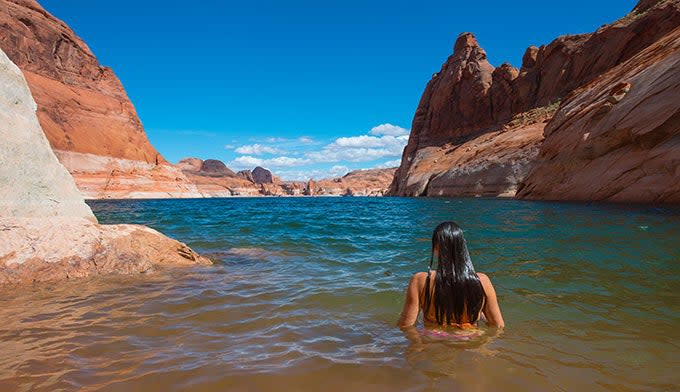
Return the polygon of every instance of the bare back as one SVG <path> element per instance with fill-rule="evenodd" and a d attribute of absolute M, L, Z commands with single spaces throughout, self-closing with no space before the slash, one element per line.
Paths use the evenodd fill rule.
<path fill-rule="evenodd" d="M 421 310 L 423 311 L 424 321 L 427 325 L 438 325 L 434 312 L 433 305 L 428 309 L 424 309 L 424 297 L 427 274 L 426 272 L 417 272 L 412 278 L 407 289 L 406 299 L 398 325 L 404 327 L 414 325 Z M 481 273 L 477 273 L 483 288 L 485 296 L 485 301 L 478 319 L 483 315 L 486 320 L 487 325 L 503 328 L 504 324 L 494 287 L 486 274 Z M 472 324 L 467 320 L 459 320 L 459 322 L 451 324 L 462 328 L 472 327 Z M 431 281 L 435 279 L 436 273 L 434 271 L 429 273 Z M 430 291 L 432 298 L 434 295 L 434 284 L 430 284 Z"/>

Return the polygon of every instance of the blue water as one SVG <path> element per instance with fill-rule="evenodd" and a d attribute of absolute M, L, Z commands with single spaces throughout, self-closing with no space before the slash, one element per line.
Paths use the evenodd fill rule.
<path fill-rule="evenodd" d="M 98 383 L 101 390 L 143 390 L 147 389 L 240 390 L 378 390 L 674 390 L 680 381 L 680 299 L 680 208 L 539 202 L 490 199 L 325 198 L 232 198 L 226 199 L 122 201 L 89 201 L 101 223 L 143 223 L 184 242 L 217 262 L 213 267 L 176 270 L 167 276 L 118 278 L 117 282 L 81 284 L 61 311 L 82 307 L 83 314 L 61 326 L 42 326 L 67 336 L 59 345 L 64 363 L 79 363 L 79 369 L 56 377 L 30 378 L 37 389 Z M 454 220 L 464 228 L 476 270 L 489 274 L 496 288 L 507 329 L 475 344 L 462 346 L 394 328 L 403 302 L 403 291 L 412 273 L 426 270 L 432 229 L 443 220 Z M 96 338 L 80 326 L 98 326 Z M 76 341 L 90 350 L 68 349 Z M 51 294 L 41 295 L 35 302 L 52 300 Z"/>

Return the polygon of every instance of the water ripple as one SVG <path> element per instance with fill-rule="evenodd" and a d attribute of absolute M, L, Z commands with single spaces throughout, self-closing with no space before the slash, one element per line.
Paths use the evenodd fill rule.
<path fill-rule="evenodd" d="M 577 204 L 534 203 L 483 199 L 273 199 L 241 199 L 114 201 L 91 202 L 102 223 L 134 222 L 150 225 L 185 242 L 219 262 L 216 266 L 167 271 L 147 276 L 107 277 L 3 292 L 0 313 L 0 390 L 32 391 L 259 390 L 404 390 L 669 390 L 680 384 L 677 374 L 680 320 L 680 251 L 674 239 L 680 238 L 680 210 L 667 208 Z M 502 334 L 464 343 L 436 339 L 393 327 L 403 302 L 403 291 L 411 273 L 426 269 L 431 230 L 440 220 L 455 219 L 465 228 L 476 268 L 491 274 L 509 326 Z"/>

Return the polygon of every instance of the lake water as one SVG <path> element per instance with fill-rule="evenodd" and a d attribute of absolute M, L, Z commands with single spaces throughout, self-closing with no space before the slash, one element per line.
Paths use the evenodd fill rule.
<path fill-rule="evenodd" d="M 680 214 L 679 208 L 531 202 L 485 199 L 326 198 L 237 198 L 194 200 L 101 201 L 89 202 L 102 223 L 144 223 L 186 243 L 219 262 L 213 267 L 180 269 L 143 276 L 114 276 L 15 290 L 0 289 L 0 391 L 103 390 L 107 391 L 238 390 L 412 391 L 429 390 L 492 391 L 589 391 L 676 390 L 680 384 Z M 480 340 L 464 343 L 424 336 L 417 330 L 403 331 L 394 327 L 403 303 L 403 291 L 412 273 L 426 270 L 432 229 L 442 220 L 454 220 L 464 228 L 476 270 L 488 273 L 496 287 L 507 327 L 501 334 L 489 333 Z"/>

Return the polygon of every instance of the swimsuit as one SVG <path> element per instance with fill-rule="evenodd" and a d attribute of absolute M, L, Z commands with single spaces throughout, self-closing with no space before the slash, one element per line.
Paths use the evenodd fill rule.
<path fill-rule="evenodd" d="M 461 341 L 468 341 L 483 335 L 484 334 L 482 330 L 478 329 L 477 322 L 482 316 L 478 317 L 477 321 L 473 323 L 468 322 L 458 323 L 451 323 L 447 325 L 441 325 L 436 322 L 436 318 L 429 317 L 427 316 L 432 316 L 424 307 L 424 303 L 420 302 L 420 307 L 423 311 L 423 317 L 425 325 L 421 333 L 426 336 L 430 336 L 435 337 L 451 339 Z M 429 298 L 433 298 L 434 294 L 434 284 L 430 287 L 426 287 L 432 290 Z M 449 331 L 439 329 L 443 327 L 453 327 L 456 328 Z M 428 269 L 428 283 L 430 280 L 430 272 Z M 432 324 L 432 328 L 428 328 L 426 324 Z M 433 311 L 432 306 L 431 305 L 429 311 Z"/>

